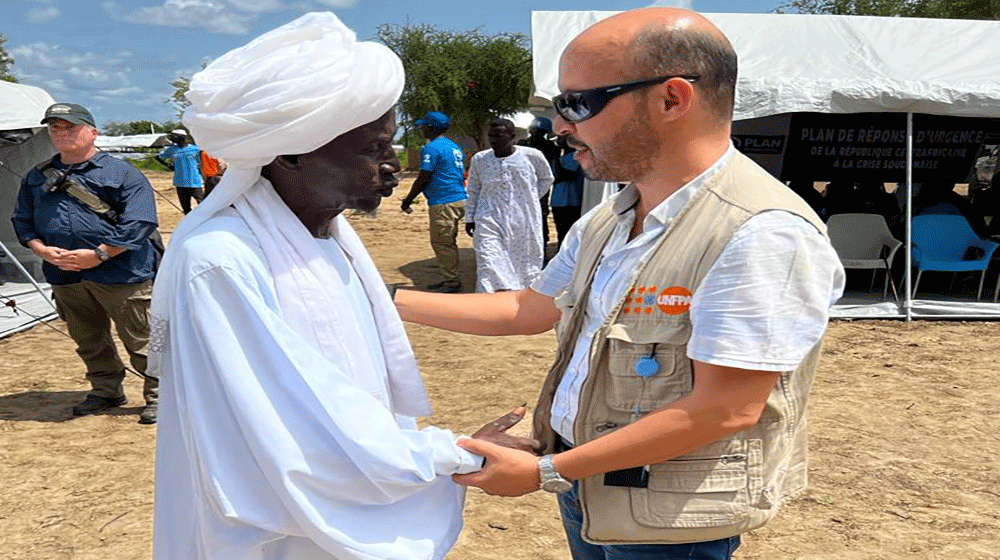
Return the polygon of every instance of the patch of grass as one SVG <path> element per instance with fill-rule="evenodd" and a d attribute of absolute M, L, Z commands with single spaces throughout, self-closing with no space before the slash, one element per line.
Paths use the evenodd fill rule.
<path fill-rule="evenodd" d="M 168 168 L 155 159 L 154 155 L 150 155 L 140 160 L 130 160 L 138 169 L 152 171 L 171 171 Z"/>

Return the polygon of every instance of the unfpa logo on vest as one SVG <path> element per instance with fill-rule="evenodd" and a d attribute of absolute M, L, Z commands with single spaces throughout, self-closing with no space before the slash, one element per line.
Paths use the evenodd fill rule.
<path fill-rule="evenodd" d="M 661 311 L 667 314 L 674 315 L 684 314 L 689 309 L 691 304 L 692 294 L 688 289 L 680 286 L 673 286 L 664 289 L 657 297 L 657 304 Z"/>
<path fill-rule="evenodd" d="M 642 285 L 631 288 L 627 296 L 621 312 L 628 314 L 652 314 L 657 307 L 661 312 L 671 315 L 679 315 L 687 312 L 690 307 L 692 294 L 688 289 L 680 286 L 667 287 L 658 293 L 658 286 L 647 286 Z"/>

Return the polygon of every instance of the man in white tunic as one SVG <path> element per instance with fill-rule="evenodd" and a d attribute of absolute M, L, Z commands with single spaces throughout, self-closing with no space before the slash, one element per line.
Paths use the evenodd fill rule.
<path fill-rule="evenodd" d="M 430 406 L 407 337 L 387 291 L 362 243 L 342 214 L 343 209 L 374 210 L 393 190 L 400 167 L 391 144 L 396 129 L 394 107 L 403 87 L 403 68 L 398 58 L 383 45 L 361 42 L 331 13 L 308 14 L 225 55 L 192 78 L 184 121 L 200 145 L 231 164 L 212 196 L 194 210 L 175 231 L 156 282 L 153 305 L 152 362 L 163 378 L 157 451 L 154 556 L 155 560 L 210 560 L 441 559 L 460 533 L 463 492 L 449 476 L 478 470 L 482 460 L 458 447 L 453 433 L 436 427 L 417 429 L 415 417 L 430 415 Z M 514 445 L 527 442 L 502 433 L 524 412 L 517 411 L 476 433 Z"/>
<path fill-rule="evenodd" d="M 543 261 L 542 216 L 539 205 L 539 198 L 548 192 L 553 182 L 553 174 L 545 156 L 537 149 L 515 145 L 514 124 L 506 119 L 497 119 L 490 124 L 488 136 L 492 149 L 476 153 L 471 160 L 467 185 L 468 197 L 466 204 L 466 230 L 474 239 L 477 268 L 476 292 L 490 292 L 525 289 L 540 274 Z"/>

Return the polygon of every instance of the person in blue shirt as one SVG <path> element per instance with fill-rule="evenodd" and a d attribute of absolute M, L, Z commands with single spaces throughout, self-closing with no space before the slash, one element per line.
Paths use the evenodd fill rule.
<path fill-rule="evenodd" d="M 582 201 L 585 176 L 578 161 L 574 158 L 575 150 L 567 144 L 565 137 L 559 137 L 557 144 L 564 151 L 561 156 L 552 161 L 554 180 L 550 201 L 553 219 L 557 233 L 557 252 L 571 226 L 581 217 Z"/>
<path fill-rule="evenodd" d="M 57 103 L 48 108 L 41 123 L 46 125 L 57 155 L 33 168 L 23 180 L 11 219 L 18 241 L 44 260 L 43 272 L 52 289 L 57 308 L 77 346 L 77 352 L 87 367 L 86 377 L 92 388 L 85 400 L 72 408 L 74 416 L 91 414 L 128 403 L 122 385 L 126 372 L 110 332 L 112 321 L 134 369 L 145 378 L 143 392 L 146 406 L 140 414 L 139 423 L 156 423 L 159 381 L 154 372 L 146 373 L 150 329 L 148 316 L 156 256 L 150 237 L 158 227 L 153 188 L 143 174 L 132 165 L 95 149 L 97 131 L 92 114 L 79 104 Z M 72 194 L 88 190 L 113 210 L 102 217 Z"/>
<path fill-rule="evenodd" d="M 416 121 L 428 142 L 421 150 L 420 171 L 409 192 L 400 205 L 404 212 L 412 212 L 411 203 L 422 192 L 428 203 L 430 242 L 443 275 L 442 281 L 429 285 L 427 289 L 438 292 L 451 293 L 461 291 L 457 237 L 465 218 L 464 202 L 467 196 L 464 184 L 464 153 L 458 145 L 444 135 L 450 126 L 450 118 L 443 113 L 434 111 L 426 114 L 424 118 Z"/>
<path fill-rule="evenodd" d="M 168 138 L 174 144 L 165 148 L 155 157 L 160 163 L 174 171 L 173 182 L 183 213 L 187 215 L 191 210 L 191 198 L 195 199 L 199 204 L 204 197 L 203 180 L 200 170 L 200 148 L 194 144 L 189 142 L 187 132 L 181 128 L 171 131 Z"/>
<path fill-rule="evenodd" d="M 519 145 L 535 148 L 542 152 L 551 167 L 555 162 L 560 156 L 561 152 L 553 140 L 548 139 L 548 135 L 553 134 L 552 123 L 548 117 L 535 117 L 527 129 L 528 137 L 518 142 Z M 548 246 L 550 237 L 549 227 L 550 201 L 550 192 L 546 192 L 539 200 L 542 219 L 543 254 Z"/>

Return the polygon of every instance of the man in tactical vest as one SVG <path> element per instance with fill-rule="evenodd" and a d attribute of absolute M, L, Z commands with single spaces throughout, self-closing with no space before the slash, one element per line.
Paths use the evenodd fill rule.
<path fill-rule="evenodd" d="M 732 147 L 730 136 L 736 78 L 736 53 L 726 37 L 703 16 L 678 8 L 648 8 L 617 14 L 581 32 L 562 53 L 554 130 L 576 149 L 576 158 L 590 179 L 631 183 L 572 227 L 559 252 L 529 289 L 491 294 L 446 295 L 399 291 L 395 300 L 403 319 L 461 332 L 485 335 L 541 333 L 556 325 L 560 345 L 534 414 L 534 435 L 547 447 L 542 458 L 470 440 L 461 445 L 487 458 L 483 471 L 454 478 L 492 494 L 517 496 L 540 489 L 557 493 L 573 559 L 730 558 L 744 533 L 765 524 L 782 504 L 806 487 L 806 404 L 830 305 L 842 294 L 844 274 L 821 221 L 802 199 Z"/>
<path fill-rule="evenodd" d="M 12 218 L 19 241 L 44 260 L 43 273 L 52 287 L 59 314 L 77 345 L 77 352 L 86 365 L 91 389 L 85 400 L 71 409 L 75 416 L 88 415 L 128 403 L 122 384 L 127 369 L 117 353 L 110 329 L 113 322 L 134 371 L 144 378 L 144 406 L 138 422 L 151 425 L 157 420 L 158 378 L 146 372 L 149 331 L 148 314 L 156 255 L 150 237 L 158 226 L 153 188 L 143 174 L 133 166 L 95 149 L 97 131 L 93 115 L 85 108 L 77 104 L 57 103 L 47 109 L 43 119 L 58 155 L 36 167 L 24 178 Z"/>

